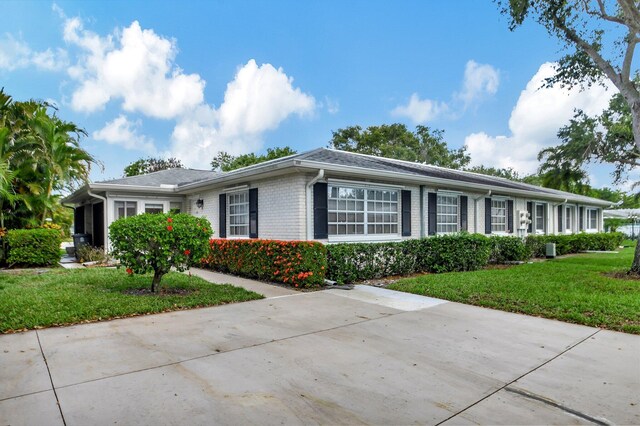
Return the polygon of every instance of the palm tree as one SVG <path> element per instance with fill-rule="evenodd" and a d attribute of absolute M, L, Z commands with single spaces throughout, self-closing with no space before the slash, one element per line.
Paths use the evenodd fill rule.
<path fill-rule="evenodd" d="M 40 197 L 41 210 L 39 214 L 40 223 L 43 224 L 53 208 L 52 203 L 54 203 L 53 192 L 66 189 L 74 189 L 78 184 L 82 184 L 88 181 L 92 164 L 98 164 L 97 160 L 89 153 L 80 147 L 80 138 L 87 135 L 86 131 L 80 128 L 73 123 L 61 120 L 55 114 L 50 116 L 45 105 L 36 110 L 34 115 L 29 121 L 29 126 L 32 131 L 32 137 L 37 147 L 34 158 L 37 162 L 36 172 L 40 175 L 43 189 Z"/>

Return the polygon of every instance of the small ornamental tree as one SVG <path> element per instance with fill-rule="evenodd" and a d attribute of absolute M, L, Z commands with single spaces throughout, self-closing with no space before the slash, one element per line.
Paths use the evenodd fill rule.
<path fill-rule="evenodd" d="M 207 219 L 196 217 L 186 214 L 143 214 L 117 220 L 110 225 L 109 232 L 113 257 L 120 260 L 121 264 L 125 267 L 128 274 L 142 274 L 150 272 L 154 273 L 151 288 L 151 292 L 156 292 L 163 277 L 173 267 L 179 271 L 185 271 L 194 263 L 199 262 L 207 254 L 209 238 L 212 234 L 211 226 Z"/>

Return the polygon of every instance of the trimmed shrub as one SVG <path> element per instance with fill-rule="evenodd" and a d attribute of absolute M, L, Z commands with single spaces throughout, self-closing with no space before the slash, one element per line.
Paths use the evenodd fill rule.
<path fill-rule="evenodd" d="M 491 263 L 503 264 L 508 262 L 527 261 L 531 256 L 530 247 L 525 244 L 521 238 L 509 236 L 494 236 L 490 238 L 492 245 L 492 251 L 490 259 Z"/>
<path fill-rule="evenodd" d="M 436 236 L 425 239 L 427 249 L 423 246 L 419 254 L 419 260 L 418 264 L 421 268 L 420 271 L 441 273 L 446 272 L 473 271 L 485 267 L 488 263 L 491 252 L 491 240 L 482 234 L 464 234 Z"/>
<path fill-rule="evenodd" d="M 24 229 L 20 230 L 8 230 L 6 238 L 9 247 L 8 251 L 7 262 L 10 266 L 18 265 L 23 266 L 49 266 L 57 264 L 60 260 L 60 256 L 61 234 L 59 230 L 51 229 Z"/>
<path fill-rule="evenodd" d="M 267 281 L 278 281 L 296 287 L 305 288 L 323 285 L 327 266 L 327 254 L 325 246 L 318 242 L 266 240 L 239 240 L 211 239 L 209 243 L 209 251 L 203 262 L 204 267 L 214 270 Z"/>
<path fill-rule="evenodd" d="M 415 272 L 417 263 L 418 240 L 408 240 L 403 242 L 375 243 L 344 243 L 327 245 L 328 278 L 339 283 L 347 283 L 396 275 L 405 275 Z"/>
<path fill-rule="evenodd" d="M 212 233 L 211 226 L 207 219 L 184 214 L 144 214 L 118 219 L 110 225 L 109 232 L 113 257 L 120 260 L 121 264 L 126 267 L 127 274 L 144 274 L 150 272 L 154 273 L 151 288 L 152 292 L 156 291 L 164 275 L 169 272 L 172 267 L 179 271 L 184 271 L 207 255 L 208 241 Z"/>
<path fill-rule="evenodd" d="M 347 283 L 397 275 L 405 275 L 418 272 L 445 272 L 477 270 L 485 266 L 488 262 L 491 252 L 491 242 L 486 236 L 475 234 L 459 234 L 457 235 L 448 235 L 386 243 L 363 243 L 355 244 L 351 243 L 331 244 L 327 246 L 328 256 L 328 278 L 340 283 Z"/>
<path fill-rule="evenodd" d="M 608 251 L 613 251 L 621 244 L 624 239 L 624 234 L 616 232 L 611 233 L 584 233 L 568 235 L 530 235 L 526 237 L 525 243 L 531 252 L 532 257 L 545 257 L 545 247 L 546 243 L 556 243 L 556 254 L 560 256 L 567 254 L 577 253 L 589 250 Z"/>

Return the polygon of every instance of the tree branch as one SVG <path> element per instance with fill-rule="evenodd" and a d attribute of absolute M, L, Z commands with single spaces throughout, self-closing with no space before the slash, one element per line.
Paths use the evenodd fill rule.
<path fill-rule="evenodd" d="M 622 66 L 621 71 L 621 79 L 626 80 L 624 81 L 630 80 L 631 67 L 636 45 L 638 43 L 638 39 L 632 30 L 630 28 L 628 36 L 628 44 L 626 49 Z"/>
<path fill-rule="evenodd" d="M 596 15 L 605 20 L 623 25 L 627 26 L 627 23 L 622 19 L 618 17 L 610 15 L 606 12 L 606 9 L 603 0 L 597 0 L 599 8 L 599 13 L 593 12 L 589 12 L 588 7 L 584 7 L 588 14 Z"/>

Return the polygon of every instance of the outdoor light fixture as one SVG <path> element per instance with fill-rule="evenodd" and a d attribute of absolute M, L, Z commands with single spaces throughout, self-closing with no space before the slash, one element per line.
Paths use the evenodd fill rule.
<path fill-rule="evenodd" d="M 202 199 L 198 199 L 196 202 L 196 206 L 200 209 L 202 209 L 204 205 L 204 200 Z"/>

